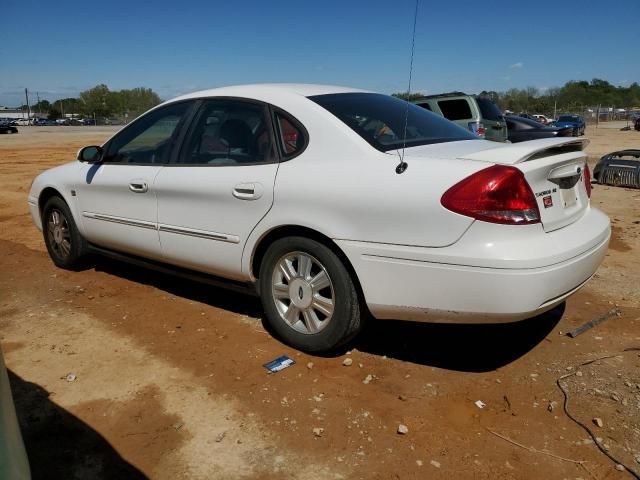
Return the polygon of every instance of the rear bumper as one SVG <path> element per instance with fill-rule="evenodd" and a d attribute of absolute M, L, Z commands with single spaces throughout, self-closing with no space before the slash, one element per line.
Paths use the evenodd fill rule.
<path fill-rule="evenodd" d="M 370 311 L 377 318 L 453 323 L 496 323 L 514 321 L 534 316 L 558 305 L 590 279 L 602 261 L 607 249 L 610 236 L 609 219 L 596 209 L 589 209 L 581 219 L 569 226 L 546 234 L 538 224 L 532 230 L 525 226 L 507 227 L 475 222 L 459 242 L 449 247 L 439 248 L 406 247 L 346 241 L 337 242 L 350 259 L 358 276 Z M 487 236 L 490 231 L 503 236 L 492 239 Z M 513 231 L 516 235 L 509 236 L 510 228 L 521 229 Z"/>

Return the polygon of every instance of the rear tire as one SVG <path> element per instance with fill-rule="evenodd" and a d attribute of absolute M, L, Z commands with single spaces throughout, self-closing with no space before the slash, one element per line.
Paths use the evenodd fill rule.
<path fill-rule="evenodd" d="M 62 198 L 55 196 L 47 201 L 43 209 L 42 220 L 43 234 L 47 250 L 53 262 L 57 267 L 69 270 L 78 270 L 85 267 L 89 251 L 87 242 L 78 230 L 68 205 Z"/>
<path fill-rule="evenodd" d="M 294 347 L 307 352 L 326 352 L 334 350 L 352 339 L 362 328 L 362 311 L 359 298 L 353 281 L 347 269 L 338 256 L 325 245 L 305 237 L 286 237 L 276 241 L 269 246 L 261 262 L 259 278 L 260 295 L 268 324 L 284 342 Z"/>

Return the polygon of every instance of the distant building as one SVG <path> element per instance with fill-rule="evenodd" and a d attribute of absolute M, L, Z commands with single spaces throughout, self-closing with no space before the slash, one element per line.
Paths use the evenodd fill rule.
<path fill-rule="evenodd" d="M 19 119 L 23 118 L 27 118 L 27 112 L 19 108 L 12 108 L 8 107 L 0 106 L 0 118 Z M 44 113 L 34 112 L 32 110 L 30 118 L 47 118 L 48 114 Z"/>

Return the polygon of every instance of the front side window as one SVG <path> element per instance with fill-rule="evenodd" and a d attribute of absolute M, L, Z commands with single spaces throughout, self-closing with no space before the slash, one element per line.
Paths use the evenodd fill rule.
<path fill-rule="evenodd" d="M 464 99 L 453 99 L 451 100 L 439 100 L 438 105 L 443 114 L 444 117 L 452 121 L 459 120 L 472 119 L 472 113 L 468 101 Z"/>
<path fill-rule="evenodd" d="M 265 107 L 257 104 L 232 100 L 214 100 L 205 103 L 198 114 L 179 161 L 185 164 L 208 165 L 239 165 L 266 163 L 274 161 L 272 140 Z"/>
<path fill-rule="evenodd" d="M 353 93 L 327 94 L 307 97 L 337 117 L 375 148 L 383 152 L 408 147 L 464 140 L 474 140 L 478 138 L 467 130 L 419 106 L 394 97 L 381 94 L 353 92 Z"/>
<path fill-rule="evenodd" d="M 172 138 L 180 121 L 186 113 L 190 106 L 191 102 L 180 102 L 156 109 L 140 118 L 113 138 L 108 147 L 107 153 L 103 161 L 131 164 L 146 164 L 167 163 Z"/>

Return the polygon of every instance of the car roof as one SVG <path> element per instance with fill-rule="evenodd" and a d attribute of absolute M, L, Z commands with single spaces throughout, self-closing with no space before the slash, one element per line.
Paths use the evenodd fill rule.
<path fill-rule="evenodd" d="M 270 95 L 274 95 L 280 97 L 283 95 L 288 96 L 307 97 L 317 95 L 343 93 L 352 93 L 356 92 L 365 93 L 373 93 L 368 91 L 354 88 L 330 85 L 310 84 L 282 83 L 266 83 L 262 84 L 236 85 L 198 91 L 187 94 L 171 99 L 170 102 L 188 99 L 220 96 L 262 99 Z"/>
<path fill-rule="evenodd" d="M 462 97 L 473 96 L 459 91 L 455 91 L 453 92 L 449 92 L 437 94 L 428 95 L 424 96 L 419 99 L 415 100 L 417 101 L 440 98 L 449 97 Z"/>

